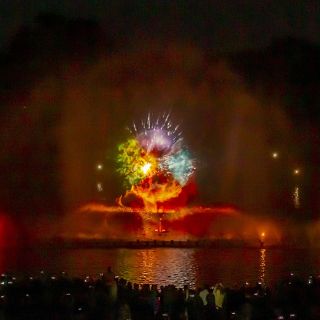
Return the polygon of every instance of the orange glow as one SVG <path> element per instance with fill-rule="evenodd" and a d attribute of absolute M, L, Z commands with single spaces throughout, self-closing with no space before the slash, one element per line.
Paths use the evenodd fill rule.
<path fill-rule="evenodd" d="M 156 203 L 152 210 L 145 208 L 143 202 L 140 207 L 110 206 L 100 203 L 89 203 L 79 208 L 64 221 L 63 225 L 64 233 L 70 237 L 72 235 L 91 238 L 138 239 L 145 239 L 152 240 L 157 238 L 161 232 L 162 239 L 168 239 L 183 240 L 195 238 L 220 239 L 240 240 L 255 246 L 262 242 L 267 246 L 280 243 L 283 235 L 282 230 L 276 224 L 249 215 L 237 208 L 229 205 L 210 206 L 206 207 L 202 206 L 178 207 L 162 207 L 162 203 Z M 124 198 L 119 198 L 119 202 L 127 200 Z M 161 229 L 160 226 L 160 217 L 161 219 Z"/>
<path fill-rule="evenodd" d="M 166 201 L 170 199 L 175 198 L 181 193 L 182 189 L 180 185 L 174 180 L 168 181 L 165 183 L 150 181 L 150 179 L 146 179 L 148 180 L 143 183 L 132 187 L 131 192 L 132 192 L 143 199 L 145 210 L 153 212 L 157 212 L 157 203 Z"/>
<path fill-rule="evenodd" d="M 175 209 L 166 209 L 165 211 L 168 213 L 180 213 L 180 215 L 174 217 L 178 218 L 192 213 L 220 213 L 226 215 L 239 215 L 239 211 L 235 208 L 231 206 L 226 205 L 226 206 L 213 207 L 195 206 L 189 208 Z M 80 212 L 90 212 L 113 213 L 118 213 L 125 212 L 123 213 L 134 212 L 148 212 L 150 211 L 139 208 L 127 207 L 118 205 L 114 206 L 107 205 L 100 203 L 96 203 L 88 203 L 80 207 L 77 211 Z M 118 202 L 122 202 L 119 199 Z"/>

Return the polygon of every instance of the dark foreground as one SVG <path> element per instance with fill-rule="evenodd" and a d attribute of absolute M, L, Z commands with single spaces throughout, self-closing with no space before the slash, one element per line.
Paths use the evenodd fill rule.
<path fill-rule="evenodd" d="M 115 276 L 109 268 L 106 273 L 96 278 L 72 278 L 63 273 L 59 275 L 48 275 L 42 272 L 36 277 L 25 277 L 18 279 L 13 276 L 2 274 L 0 285 L 1 296 L 0 311 L 0 319 L 68 319 L 72 320 L 85 319 L 117 320 L 178 319 L 200 320 L 221 319 L 320 319 L 320 278 L 311 276 L 305 281 L 292 274 L 287 278 L 282 280 L 271 290 L 261 283 L 251 286 L 247 282 L 241 288 L 226 288 L 219 284 L 212 287 L 206 285 L 196 290 L 191 290 L 186 286 L 182 289 L 171 285 L 158 288 L 156 284 L 148 285 L 133 284 Z"/>

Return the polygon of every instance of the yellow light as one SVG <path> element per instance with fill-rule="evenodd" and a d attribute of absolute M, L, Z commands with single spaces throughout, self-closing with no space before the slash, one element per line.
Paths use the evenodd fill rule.
<path fill-rule="evenodd" d="M 272 154 L 272 158 L 277 159 L 279 155 L 278 152 L 273 152 Z"/>
<path fill-rule="evenodd" d="M 144 164 L 141 169 L 145 175 L 146 173 L 147 175 L 148 170 L 149 171 L 151 167 L 151 163 L 148 162 Z"/>
<path fill-rule="evenodd" d="M 262 232 L 261 235 L 262 238 L 266 237 L 265 236 L 265 232 Z"/>
<path fill-rule="evenodd" d="M 100 163 L 98 163 L 96 167 L 97 170 L 102 170 L 103 169 L 103 165 Z"/>

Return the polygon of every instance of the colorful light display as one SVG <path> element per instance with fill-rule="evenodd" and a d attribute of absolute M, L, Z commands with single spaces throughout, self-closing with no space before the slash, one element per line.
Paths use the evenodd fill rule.
<path fill-rule="evenodd" d="M 118 152 L 117 161 L 119 174 L 124 178 L 124 184 L 128 189 L 127 194 L 134 195 L 143 201 L 144 208 L 151 211 L 157 210 L 158 205 L 179 196 L 190 181 L 195 169 L 194 161 L 191 157 L 189 152 L 184 145 L 182 136 L 179 130 L 179 125 L 174 126 L 169 118 L 169 114 L 165 114 L 161 117 L 159 117 L 153 123 L 150 114 L 145 121 L 141 121 L 141 129 L 134 122 L 131 132 L 132 136 L 126 141 L 118 146 Z M 119 197 L 119 204 L 124 206 L 123 197 Z"/>

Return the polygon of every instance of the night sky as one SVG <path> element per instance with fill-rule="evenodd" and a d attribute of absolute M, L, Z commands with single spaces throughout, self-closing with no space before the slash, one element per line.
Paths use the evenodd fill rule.
<path fill-rule="evenodd" d="M 180 124 L 187 145 L 197 164 L 196 181 L 198 193 L 193 204 L 230 203 L 255 213 L 266 212 L 287 214 L 292 208 L 293 189 L 298 186 L 301 192 L 301 211 L 307 216 L 313 216 L 319 206 L 319 113 L 320 65 L 318 59 L 320 52 L 320 10 L 315 1 L 302 2 L 284 1 L 136 1 L 0 1 L 0 40 L 0 91 L 1 147 L 0 206 L 6 213 L 19 216 L 60 214 L 84 202 L 101 200 L 114 205 L 115 198 L 125 192 L 115 166 L 117 147 L 128 135 L 127 127 L 150 113 L 155 116 L 170 111 L 172 122 Z M 103 193 L 97 193 L 96 184 L 101 181 L 104 187 Z M 103 162 L 104 170 L 97 172 L 96 165 Z M 271 158 L 274 151 L 279 153 L 279 159 Z M 297 167 L 301 174 L 293 175 Z"/>
<path fill-rule="evenodd" d="M 87 18 L 99 21 L 104 28 L 124 34 L 131 33 L 133 29 L 142 31 L 148 29 L 170 36 L 171 32 L 176 32 L 182 37 L 197 39 L 203 41 L 217 50 L 228 51 L 265 46 L 274 38 L 288 36 L 302 38 L 316 43 L 320 43 L 320 8 L 317 1 L 297 1 L 283 0 L 257 1 L 253 0 L 241 1 L 237 0 L 213 1 L 150 1 L 146 0 L 136 1 L 114 1 L 100 0 L 56 1 L 52 0 L 34 1 L 13 0 L 7 1 L 1 0 L 0 5 L 0 46 L 9 43 L 11 38 L 23 24 L 30 24 L 35 16 L 41 12 L 48 12 L 62 15 L 71 18 Z"/>

